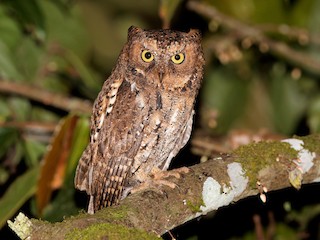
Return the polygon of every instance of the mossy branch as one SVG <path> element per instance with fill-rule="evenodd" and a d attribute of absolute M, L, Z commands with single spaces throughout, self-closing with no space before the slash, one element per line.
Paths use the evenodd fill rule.
<path fill-rule="evenodd" d="M 176 183 L 177 187 L 173 189 L 164 187 L 159 191 L 150 190 L 130 195 L 117 206 L 106 208 L 93 215 L 82 213 L 58 223 L 51 223 L 34 219 L 27 220 L 27 228 L 25 232 L 33 239 L 103 239 L 156 239 L 167 231 L 188 221 L 210 212 L 215 211 L 220 207 L 250 196 L 255 195 L 263 200 L 269 191 L 290 187 L 290 182 L 297 188 L 301 187 L 298 183 L 320 182 L 320 135 L 311 135 L 286 142 L 278 141 L 267 141 L 243 146 L 233 152 L 191 167 L 189 173 L 183 175 L 179 178 L 173 178 L 169 180 Z M 15 222 L 9 226 L 14 229 Z"/>

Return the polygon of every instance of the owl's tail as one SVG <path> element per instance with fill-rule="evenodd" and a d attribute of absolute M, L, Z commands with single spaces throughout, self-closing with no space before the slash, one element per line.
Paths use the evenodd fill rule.
<path fill-rule="evenodd" d="M 130 166 L 132 163 L 132 159 L 125 156 L 121 156 L 116 160 L 112 160 L 108 161 L 109 165 L 105 166 L 107 167 L 99 170 L 102 174 L 97 180 L 94 185 L 95 196 L 92 200 L 94 201 L 94 212 L 104 207 L 113 205 L 117 205 L 121 199 L 123 195 L 123 191 L 125 190 L 125 186 L 127 181 L 127 176 L 130 171 Z"/>
<path fill-rule="evenodd" d="M 125 187 L 128 173 L 130 172 L 130 167 L 132 163 L 132 159 L 124 156 L 119 157 L 115 159 L 107 161 L 107 164 L 104 164 L 104 161 L 96 161 L 96 163 L 93 167 L 92 162 L 92 151 L 89 145 L 83 153 L 79 161 L 76 172 L 74 183 L 76 188 L 82 191 L 86 191 L 90 198 L 88 209 L 88 213 L 92 214 L 101 208 L 113 205 L 118 204 L 120 200 L 123 196 L 123 192 L 126 188 Z M 127 196 L 128 192 L 125 193 Z"/>

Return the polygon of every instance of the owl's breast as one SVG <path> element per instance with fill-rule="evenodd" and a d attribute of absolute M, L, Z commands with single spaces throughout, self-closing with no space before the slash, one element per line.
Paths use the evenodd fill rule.
<path fill-rule="evenodd" d="M 149 95 L 145 97 L 137 97 L 137 106 L 147 102 L 150 104 L 143 106 L 148 108 L 148 112 L 144 119 L 143 126 L 144 124 L 142 135 L 143 133 L 141 144 L 134 159 L 134 163 L 132 169 L 132 173 L 138 170 L 141 172 L 148 173 L 155 167 L 166 170 L 171 160 L 183 146 L 182 141 L 185 137 L 185 133 L 192 116 L 193 105 L 182 99 L 177 99 L 175 96 L 171 97 L 167 95 L 160 95 L 156 92 L 154 96 Z"/>

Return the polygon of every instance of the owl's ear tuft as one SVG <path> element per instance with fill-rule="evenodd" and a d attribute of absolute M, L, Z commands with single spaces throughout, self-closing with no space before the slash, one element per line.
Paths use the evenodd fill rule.
<path fill-rule="evenodd" d="M 139 28 L 140 27 L 131 26 L 128 30 L 128 40 L 132 39 L 131 38 L 139 33 L 143 32 L 143 29 Z"/>
<path fill-rule="evenodd" d="M 190 29 L 188 33 L 187 32 L 188 37 L 199 40 L 200 41 L 201 41 L 202 35 L 200 30 L 196 29 Z"/>

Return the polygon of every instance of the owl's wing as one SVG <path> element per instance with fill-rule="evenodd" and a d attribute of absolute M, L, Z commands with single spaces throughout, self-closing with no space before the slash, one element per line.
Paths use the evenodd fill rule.
<path fill-rule="evenodd" d="M 105 120 L 111 112 L 116 101 L 118 91 L 124 79 L 123 67 L 121 63 L 125 62 L 127 51 L 127 44 L 122 50 L 119 56 L 118 61 L 109 78 L 104 82 L 103 86 L 96 99 L 93 105 L 93 111 L 91 116 L 90 137 L 90 142 L 80 158 L 76 171 L 74 182 L 76 188 L 82 191 L 86 191 L 90 196 L 92 193 L 92 189 L 91 189 L 93 177 L 93 163 L 95 159 L 97 152 L 98 145 L 98 141 L 99 134 L 104 123 L 105 125 Z"/>
<path fill-rule="evenodd" d="M 88 171 L 90 167 L 91 159 L 91 148 L 90 144 L 89 144 L 84 151 L 78 163 L 78 165 L 76 171 L 74 182 L 76 188 L 82 191 L 87 191 L 88 193 L 89 188 Z"/>
<path fill-rule="evenodd" d="M 176 149 L 177 152 L 174 154 L 177 154 L 178 153 L 180 149 L 184 147 L 190 138 L 192 130 L 193 120 L 194 110 L 192 110 L 192 113 L 191 113 L 185 128 L 181 137 L 179 149 Z"/>
<path fill-rule="evenodd" d="M 90 142 L 83 153 L 79 161 L 76 171 L 75 179 L 74 181 L 75 187 L 82 191 L 85 191 L 89 194 L 91 194 L 92 176 L 92 162 L 95 156 L 97 147 L 97 140 L 105 119 L 111 112 L 116 99 L 118 90 L 121 85 L 123 81 L 121 77 L 117 78 L 113 81 L 111 81 L 112 75 L 105 82 L 97 98 L 94 103 L 93 108 L 93 112 L 91 117 L 90 136 Z"/>
<path fill-rule="evenodd" d="M 84 152 L 79 162 L 75 179 L 75 186 L 81 190 L 85 190 L 90 196 L 90 200 L 88 212 L 92 213 L 102 207 L 118 203 L 121 197 L 134 157 L 139 149 L 142 137 L 143 125 L 143 110 L 138 109 L 135 102 L 136 93 L 132 91 L 131 86 L 125 79 L 124 81 L 114 82 L 108 87 L 108 94 L 99 94 L 94 106 L 93 116 L 91 122 L 91 137 L 90 144 Z"/>
<path fill-rule="evenodd" d="M 127 81 L 123 81 L 118 92 L 117 100 L 112 111 L 105 119 L 101 129 L 101 133 L 98 138 L 98 150 L 95 157 L 96 161 L 93 162 L 92 186 L 91 197 L 94 210 L 96 210 L 104 206 L 108 206 L 118 203 L 121 197 L 134 159 L 140 147 L 143 135 L 142 133 L 144 126 L 143 122 L 148 110 L 146 109 L 141 109 L 136 103 L 136 92 L 132 91 L 131 86 Z"/>

